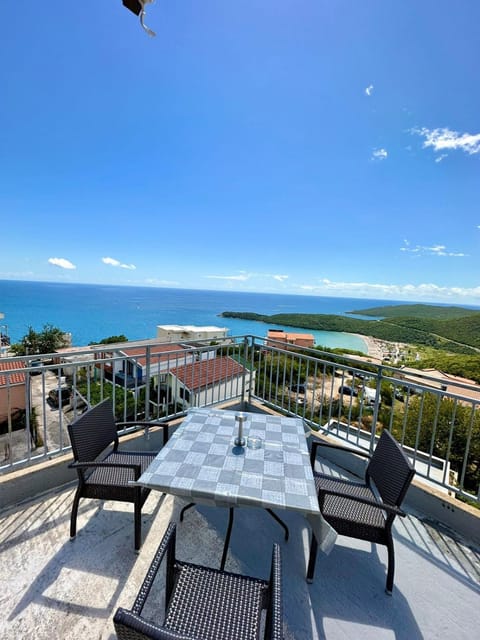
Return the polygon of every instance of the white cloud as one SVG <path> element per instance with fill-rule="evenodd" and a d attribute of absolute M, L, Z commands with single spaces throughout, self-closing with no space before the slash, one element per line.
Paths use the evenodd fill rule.
<path fill-rule="evenodd" d="M 414 301 L 444 302 L 449 300 L 467 303 L 480 300 L 480 286 L 471 288 L 461 287 L 443 287 L 432 283 L 412 284 L 392 284 L 357 282 L 333 282 L 324 278 L 318 285 L 302 285 L 300 289 L 316 295 L 337 295 L 343 297 L 361 297 L 377 299 L 384 299 Z"/>
<path fill-rule="evenodd" d="M 0 279 L 13 279 L 11 280 L 21 279 L 19 280 L 25 279 L 34 280 L 36 275 L 34 271 L 25 271 L 21 272 L 0 272 Z"/>
<path fill-rule="evenodd" d="M 441 161 L 447 157 L 448 157 L 448 154 L 442 154 L 436 158 L 435 161 L 437 163 L 441 162 Z"/>
<path fill-rule="evenodd" d="M 244 282 L 248 280 L 257 279 L 269 279 L 271 278 L 279 282 L 283 282 L 288 279 L 288 275 L 277 274 L 261 273 L 248 273 L 244 271 L 240 271 L 238 275 L 209 275 L 205 276 L 206 278 L 213 279 L 233 281 L 239 281 Z"/>
<path fill-rule="evenodd" d="M 237 275 L 221 276 L 223 275 L 209 275 L 205 276 L 206 278 L 213 279 L 225 280 L 234 281 L 246 281 L 251 277 L 247 274 L 245 273 L 241 273 Z"/>
<path fill-rule="evenodd" d="M 365 93 L 367 96 L 371 96 L 372 93 L 374 88 L 372 84 L 371 84 L 365 89 Z"/>
<path fill-rule="evenodd" d="M 71 270 L 76 269 L 76 267 L 72 262 L 67 259 L 63 258 L 58 258 L 54 257 L 56 258 L 50 258 L 49 257 L 48 262 L 53 265 L 59 267 L 63 269 Z"/>
<path fill-rule="evenodd" d="M 444 128 L 429 129 L 424 127 L 420 129 L 412 129 L 411 132 L 424 138 L 423 148 L 432 147 L 435 152 L 441 152 L 447 150 L 461 150 L 471 155 L 475 154 L 480 152 L 480 134 L 461 133 Z"/>
<path fill-rule="evenodd" d="M 170 281 L 161 279 L 151 278 L 147 278 L 144 283 L 153 286 L 179 286 L 181 282 L 175 281 Z"/>
<path fill-rule="evenodd" d="M 121 268 L 129 270 L 135 270 L 137 267 L 133 264 L 128 264 L 122 263 L 119 261 L 113 258 L 109 257 L 103 257 L 102 260 L 103 263 L 114 267 Z"/>
<path fill-rule="evenodd" d="M 379 148 L 381 149 L 375 149 L 372 153 L 372 159 L 377 160 L 385 160 L 388 156 L 388 151 L 383 148 Z"/>
<path fill-rule="evenodd" d="M 445 245 L 438 244 L 438 245 L 427 246 L 417 245 L 412 247 L 408 241 L 404 239 L 404 246 L 399 250 L 407 253 L 411 253 L 419 255 L 432 255 L 446 257 L 465 257 L 469 255 L 462 252 L 456 252 L 448 250 Z"/>

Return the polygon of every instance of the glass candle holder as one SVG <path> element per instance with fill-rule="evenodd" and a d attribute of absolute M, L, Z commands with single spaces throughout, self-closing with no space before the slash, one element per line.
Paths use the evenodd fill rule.
<path fill-rule="evenodd" d="M 263 443 L 261 438 L 256 436 L 249 436 L 247 439 L 247 447 L 253 449 L 259 449 L 261 448 Z"/>

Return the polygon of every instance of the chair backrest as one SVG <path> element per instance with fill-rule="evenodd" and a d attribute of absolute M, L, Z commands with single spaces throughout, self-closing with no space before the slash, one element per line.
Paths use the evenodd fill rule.
<path fill-rule="evenodd" d="M 118 436 L 113 412 L 111 399 L 107 399 L 93 407 L 68 426 L 68 430 L 71 442 L 74 457 L 77 462 L 89 462 L 94 461 L 110 444 L 118 442 Z"/>
<path fill-rule="evenodd" d="M 388 504 L 393 505 L 400 506 L 404 498 L 415 472 L 414 468 L 410 461 L 403 450 L 393 436 L 385 429 L 382 433 L 372 456 L 366 470 L 366 474 L 367 480 L 372 479 L 383 501 Z"/>

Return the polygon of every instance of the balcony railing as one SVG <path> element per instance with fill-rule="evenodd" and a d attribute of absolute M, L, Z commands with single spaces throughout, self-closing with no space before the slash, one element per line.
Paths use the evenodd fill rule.
<path fill-rule="evenodd" d="M 480 503 L 480 387 L 405 369 L 373 364 L 366 359 L 339 355 L 313 349 L 302 349 L 253 336 L 239 336 L 217 344 L 193 343 L 170 345 L 149 341 L 102 346 L 32 357 L 0 358 L 0 454 L 0 472 L 5 473 L 63 454 L 70 448 L 66 426 L 86 409 L 107 397 L 112 397 L 118 420 L 127 421 L 182 417 L 190 406 L 211 406 L 229 402 L 257 402 L 283 413 L 301 416 L 309 427 L 371 451 L 381 430 L 387 427 L 402 444 L 415 465 L 418 475 L 445 491 L 476 503 Z"/>

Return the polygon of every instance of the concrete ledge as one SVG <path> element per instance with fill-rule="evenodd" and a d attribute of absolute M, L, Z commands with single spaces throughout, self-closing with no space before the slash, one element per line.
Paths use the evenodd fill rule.
<path fill-rule="evenodd" d="M 73 481 L 77 480 L 77 472 L 67 467 L 72 461 L 72 454 L 70 453 L 33 464 L 0 476 L 0 509 L 20 503 L 37 495 Z M 149 430 L 148 437 L 143 431 L 122 436 L 120 440 L 119 449 L 127 449 L 139 451 L 159 451 L 163 445 L 163 429 L 152 426 Z M 178 425 L 181 420 L 169 422 L 170 432 Z"/>
<path fill-rule="evenodd" d="M 426 517 L 440 523 L 459 534 L 466 540 L 478 545 L 480 544 L 480 510 L 455 498 L 427 485 L 420 479 L 415 478 L 407 495 L 407 505 L 413 507 L 419 517 Z"/>
<path fill-rule="evenodd" d="M 23 468 L 1 476 L 0 479 L 0 509 L 20 503 L 37 495 L 75 480 L 77 476 L 76 472 L 68 468 L 68 464 L 72 461 L 72 456 L 68 454 Z"/>

